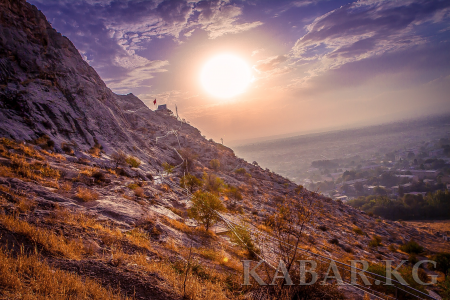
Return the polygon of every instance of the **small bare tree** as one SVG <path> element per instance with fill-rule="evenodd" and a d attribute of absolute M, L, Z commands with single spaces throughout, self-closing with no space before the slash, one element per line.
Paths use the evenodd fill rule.
<path fill-rule="evenodd" d="M 290 198 L 286 197 L 282 203 L 279 203 L 277 212 L 268 218 L 268 223 L 272 228 L 276 237 L 278 238 L 277 246 L 280 251 L 281 260 L 285 263 L 288 272 L 293 266 L 298 257 L 299 247 L 305 236 L 304 231 L 307 225 L 313 223 L 316 206 L 314 199 L 308 195 L 304 195 L 300 197 Z"/>

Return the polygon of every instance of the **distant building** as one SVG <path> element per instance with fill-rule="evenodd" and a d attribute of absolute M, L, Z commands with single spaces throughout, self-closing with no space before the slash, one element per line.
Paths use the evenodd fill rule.
<path fill-rule="evenodd" d="M 158 107 L 156 111 L 158 113 L 171 116 L 173 115 L 173 112 L 169 109 L 167 108 L 167 104 L 161 104 L 163 105 L 158 105 Z"/>
<path fill-rule="evenodd" d="M 340 201 L 345 202 L 349 200 L 348 197 L 348 196 L 343 195 L 345 196 L 341 196 L 334 198 L 337 200 L 342 200 Z"/>
<path fill-rule="evenodd" d="M 409 193 L 405 193 L 405 195 L 415 195 L 415 196 L 419 195 L 426 196 L 427 193 L 425 192 L 407 192 Z"/>
<path fill-rule="evenodd" d="M 414 175 L 418 176 L 419 179 L 430 178 L 436 178 L 438 174 L 438 171 L 434 170 L 410 170 L 413 176 Z"/>
<path fill-rule="evenodd" d="M 157 111 L 164 111 L 168 110 L 167 105 L 168 104 L 161 104 L 163 105 L 158 105 Z"/>
<path fill-rule="evenodd" d="M 415 182 L 419 181 L 419 177 L 416 175 L 395 175 L 396 177 L 404 179 L 402 178 L 406 178 L 411 180 Z"/>

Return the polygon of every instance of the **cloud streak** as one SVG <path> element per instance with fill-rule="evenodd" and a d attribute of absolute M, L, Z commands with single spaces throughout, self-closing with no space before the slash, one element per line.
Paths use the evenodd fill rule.
<path fill-rule="evenodd" d="M 446 21 L 448 22 L 450 2 L 434 0 L 410 1 L 379 1 L 367 0 L 349 4 L 329 12 L 317 18 L 306 27 L 307 33 L 296 42 L 290 53 L 291 59 L 301 63 L 309 62 L 311 66 L 308 76 L 299 81 L 304 83 L 308 78 L 317 76 L 328 70 L 336 69 L 348 63 L 354 62 L 389 53 L 408 50 L 428 42 L 431 37 L 427 31 L 422 29 L 424 24 L 432 23 L 444 26 Z"/>

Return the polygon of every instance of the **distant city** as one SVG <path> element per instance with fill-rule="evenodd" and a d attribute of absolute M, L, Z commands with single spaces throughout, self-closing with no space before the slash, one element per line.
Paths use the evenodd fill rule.
<path fill-rule="evenodd" d="M 382 195 L 394 198 L 401 197 L 405 194 L 423 195 L 450 187 L 450 116 L 437 117 L 334 132 L 307 135 L 258 143 L 236 147 L 236 153 L 251 161 L 256 160 L 259 164 L 285 176 L 309 189 L 317 191 L 336 200 L 347 201 L 361 196 Z"/>

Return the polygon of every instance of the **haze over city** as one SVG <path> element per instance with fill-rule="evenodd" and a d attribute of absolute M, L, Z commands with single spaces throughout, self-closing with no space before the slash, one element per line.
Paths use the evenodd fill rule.
<path fill-rule="evenodd" d="M 208 138 L 230 142 L 267 136 L 322 131 L 368 125 L 449 112 L 450 77 L 449 24 L 450 1 L 180 1 L 42 0 L 31 0 L 47 17 L 53 27 L 71 40 L 85 59 L 100 75 L 115 93 L 124 94 L 132 93 L 144 101 L 150 108 L 155 109 L 154 99 L 174 110 L 176 103 L 180 115 L 202 131 Z M 231 61 L 224 60 L 214 63 L 216 57 L 229 57 Z"/>

